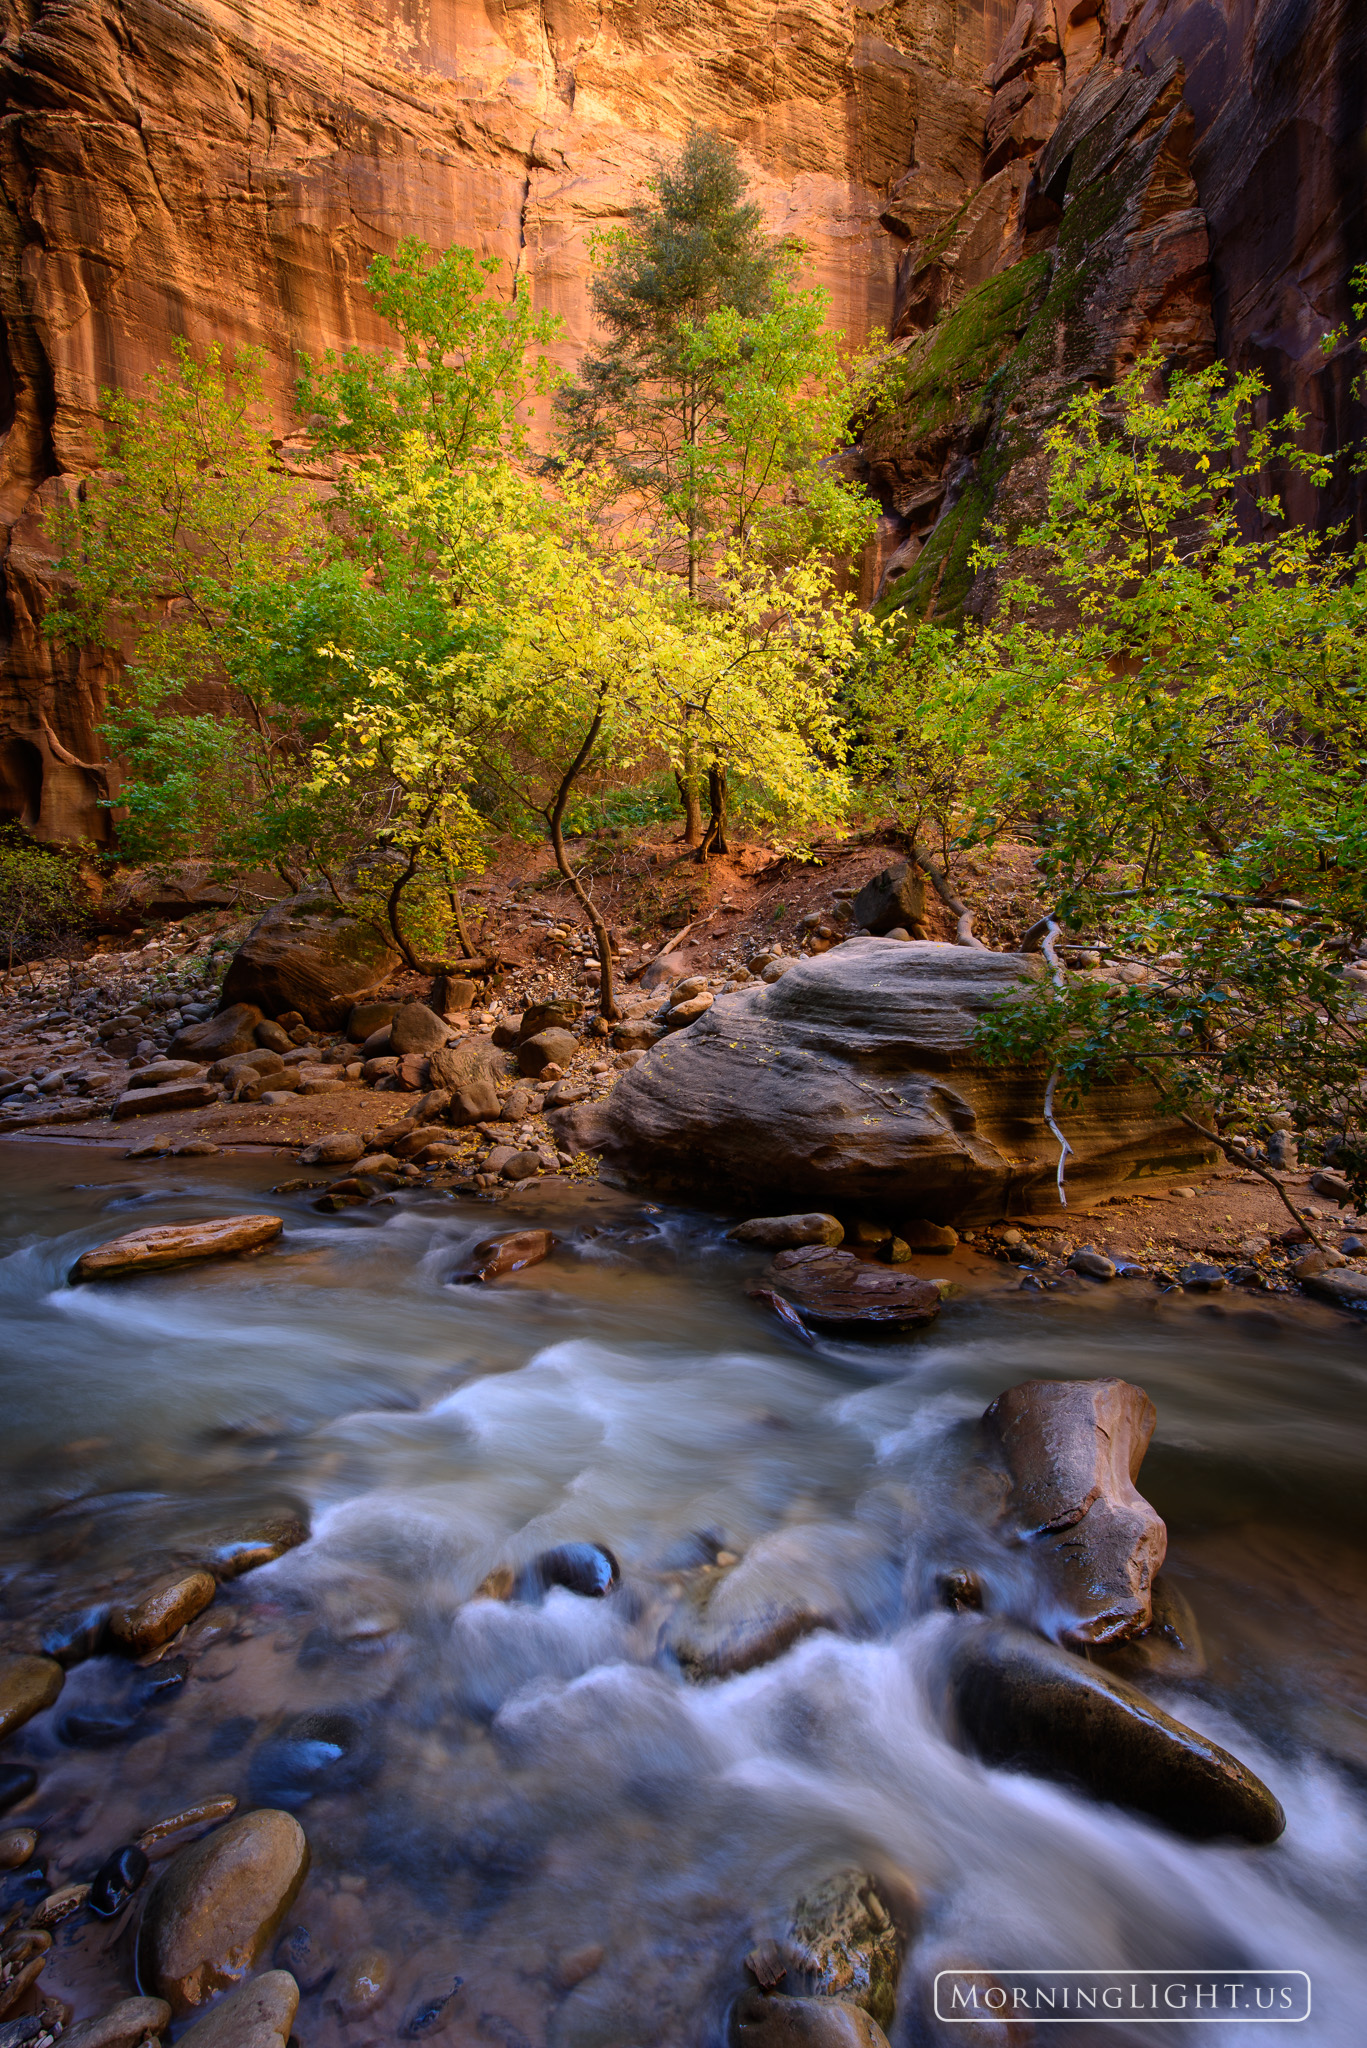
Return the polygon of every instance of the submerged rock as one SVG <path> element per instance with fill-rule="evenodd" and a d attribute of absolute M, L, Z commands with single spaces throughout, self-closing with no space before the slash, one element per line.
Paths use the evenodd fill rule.
<path fill-rule="evenodd" d="M 552 1232 L 545 1230 L 529 1230 L 484 1240 L 473 1247 L 470 1266 L 453 1277 L 461 1283 L 487 1282 L 540 1262 L 549 1256 L 557 1242 Z"/>
<path fill-rule="evenodd" d="M 21 1654 L 2 1654 L 0 1658 L 0 1739 L 6 1737 L 56 1700 L 65 1683 L 62 1666 L 50 1657 Z M 34 1785 L 33 1773 L 24 1766 L 9 1766 L 8 1770 L 18 1774 L 7 1789 L 0 1777 L 0 1811 L 24 1796 Z M 23 1789 L 13 1789 L 21 1783 Z M 3 1797 L 8 1788 L 9 1798 Z"/>
<path fill-rule="evenodd" d="M 375 1776 L 381 1762 L 363 1723 L 350 1713 L 323 1710 L 299 1716 L 261 1746 L 252 1761 L 251 1788 L 253 1796 L 276 1806 L 295 1810 L 321 1794 L 355 1790 Z"/>
<path fill-rule="evenodd" d="M 1278 1838 L 1285 1826 L 1285 1814 L 1269 1789 L 1233 1755 L 1161 1710 L 1136 1687 L 1027 1632 L 1004 1623 L 958 1622 L 947 1668 L 955 1716 L 965 1741 L 988 1763 L 1032 1772 L 1078 1786 L 1097 1798 L 1137 1810 L 1196 1840 L 1232 1836 L 1262 1845 Z"/>
<path fill-rule="evenodd" d="M 731 2012 L 728 2029 L 729 2048 L 887 2048 L 887 2037 L 874 2020 L 859 2006 L 841 1998 L 797 1998 L 751 1991 L 738 1998 Z"/>
<path fill-rule="evenodd" d="M 161 1268 L 210 1257 L 235 1255 L 260 1249 L 278 1237 L 283 1229 L 283 1218 L 261 1214 L 151 1226 L 123 1235 L 83 1254 L 71 1270 L 72 1283 Z"/>
<path fill-rule="evenodd" d="M 172 2017 L 169 2003 L 159 1998 L 132 1997 L 124 2000 L 97 2017 L 90 2018 L 67 2029 L 62 2036 L 63 2048 L 139 2048 L 140 2043 L 158 2038 L 169 2025 Z"/>
<path fill-rule="evenodd" d="M 308 1864 L 308 1845 L 302 1828 L 290 1813 L 265 1808 L 236 1818 L 179 1854 L 158 1879 L 148 1899 L 138 1940 L 138 1980 L 150 1991 L 166 1999 L 178 2016 L 194 2009 L 250 1972 L 264 1954 L 304 1880 Z"/>
<path fill-rule="evenodd" d="M 796 1966 L 808 1981 L 806 1987 L 817 1995 L 844 1998 L 861 2007 L 885 2029 L 891 2026 L 905 1941 L 879 1891 L 877 1880 L 865 1871 L 845 1870 L 834 1875 L 798 1899 L 785 1944 Z"/>
<path fill-rule="evenodd" d="M 870 1532 L 854 1525 L 811 1523 L 773 1531 L 753 1544 L 739 1564 L 717 1576 L 707 1576 L 694 1585 L 690 1599 L 668 1626 L 666 1640 L 688 1676 L 697 1680 L 723 1678 L 771 1662 L 800 1639 L 824 1627 L 848 1635 L 864 1634 L 890 1618 L 897 1600 L 897 1576 L 890 1559 Z"/>
<path fill-rule="evenodd" d="M 854 1253 L 817 1244 L 780 1253 L 764 1276 L 765 1282 L 790 1300 L 805 1320 L 818 1326 L 856 1332 L 862 1327 L 904 1329 L 931 1322 L 939 1311 L 942 1296 L 934 1283 L 861 1260 Z"/>
<path fill-rule="evenodd" d="M 194 2048 L 286 2048 L 299 2000 L 299 1988 L 292 1976 L 284 1970 L 272 1970 L 239 1987 L 179 2038 Z"/>
<path fill-rule="evenodd" d="M 215 1596 L 216 1582 L 212 1573 L 199 1569 L 157 1587 L 136 1600 L 118 1604 L 109 1610 L 109 1629 L 124 1649 L 137 1656 L 160 1647 L 208 1606 Z"/>
<path fill-rule="evenodd" d="M 1014 1540 L 1028 1545 L 1047 1576 L 1057 1628 L 1064 1640 L 1081 1644 L 1107 1642 L 1141 1631 L 1151 1623 L 1151 1583 L 1166 1554 L 1166 1525 L 1134 1485 L 1155 1425 L 1155 1409 L 1144 1391 L 1115 1377 L 1092 1381 L 1029 1381 L 1004 1392 L 985 1412 L 983 1423 L 1002 1448 L 1012 1483 L 1006 1525 Z"/>
<path fill-rule="evenodd" d="M 1184 1594 L 1167 1574 L 1159 1572 L 1152 1585 L 1152 1621 L 1145 1631 L 1114 1643 L 1089 1647 L 1087 1655 L 1107 1670 L 1139 1684 L 1201 1677 L 1206 1669 L 1206 1656 L 1196 1617 Z"/>
<path fill-rule="evenodd" d="M 91 1881 L 88 1902 L 91 1911 L 103 1918 L 112 1917 L 123 1909 L 146 1877 L 149 1867 L 149 1860 L 146 1852 L 135 1844 L 126 1844 L 109 1857 Z"/>
<path fill-rule="evenodd" d="M 520 1598 L 532 1598 L 554 1587 L 561 1587 L 581 1597 L 602 1598 L 620 1583 L 620 1568 L 614 1554 L 605 1547 L 594 1543 L 580 1542 L 558 1546 L 541 1553 L 516 1581 L 516 1591 Z"/>

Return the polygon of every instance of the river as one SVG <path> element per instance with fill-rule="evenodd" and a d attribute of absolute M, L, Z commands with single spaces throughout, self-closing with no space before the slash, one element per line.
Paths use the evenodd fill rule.
<path fill-rule="evenodd" d="M 724 1243 L 718 1219 L 599 1191 L 514 1211 L 560 1235 L 554 1258 L 489 1288 L 451 1285 L 462 1252 L 508 1212 L 428 1192 L 328 1216 L 267 1191 L 280 1166 L 247 1157 L 132 1163 L 90 1146 L 22 1143 L 1 1152 L 6 1605 L 77 1608 L 132 1560 L 151 1566 L 265 1513 L 302 1513 L 308 1543 L 227 1586 L 190 1633 L 187 1682 L 96 1745 L 62 1733 L 128 1704 L 129 1666 L 105 1655 L 72 1666 L 61 1699 L 8 1742 L 4 1758 L 35 1764 L 44 1885 L 77 1881 L 157 1816 L 212 1792 L 294 1807 L 309 1836 L 312 1869 L 287 1925 L 308 1928 L 296 2037 L 307 2048 L 386 2041 L 460 1979 L 431 2040 L 579 2048 L 721 2043 L 748 1949 L 781 1930 L 795 1894 L 844 1865 L 887 1873 L 915 1904 L 893 2048 L 927 2041 L 919 1988 L 940 1965 L 1297 1968 L 1311 1973 L 1315 2008 L 1297 2038 L 1318 2048 L 1361 2043 L 1367 1856 L 1366 1331 L 1329 1311 L 1157 1294 L 1146 1284 L 952 1298 L 932 1329 L 906 1342 L 800 1347 L 743 1294 L 760 1260 Z M 934 1677 L 948 1632 L 966 1625 L 933 1591 L 965 1541 L 953 1486 L 973 1418 L 1016 1381 L 1115 1373 L 1148 1389 L 1159 1423 L 1140 1484 L 1169 1524 L 1169 1571 L 1196 1610 L 1208 1673 L 1158 1690 L 1162 1705 L 1233 1750 L 1277 1792 L 1289 1824 L 1273 1848 L 1194 1844 L 1051 1783 L 982 1766 L 948 1739 Z M 682 1587 L 777 1529 L 794 1530 L 848 1621 L 723 1682 L 692 1683 L 659 1644 Z M 80 1250 L 142 1223 L 260 1208 L 285 1215 L 285 1238 L 263 1257 L 79 1289 L 64 1278 Z M 623 1580 L 608 1597 L 474 1598 L 486 1576 L 569 1540 L 607 1545 Z M 126 1938 L 81 1915 L 60 1930 L 44 1983 L 82 2014 L 132 1990 Z M 1038 2042 L 1187 2044 L 1195 2025 L 1041 2027 Z M 347 2007 L 344 1959 L 377 1944 L 393 1966 L 385 2000 L 362 2013 Z M 307 1769 L 285 1738 L 309 1714 Z M 1266 2036 L 1236 2022 L 1213 2037 L 1230 2045 Z"/>

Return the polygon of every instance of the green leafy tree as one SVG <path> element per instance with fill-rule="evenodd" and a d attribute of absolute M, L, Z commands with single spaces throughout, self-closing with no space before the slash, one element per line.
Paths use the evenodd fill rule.
<path fill-rule="evenodd" d="M 26 960 L 70 949 L 88 923 L 88 913 L 81 899 L 76 854 L 70 848 L 52 848 L 36 844 L 17 823 L 0 828 L 0 941 L 5 945 L 7 971 L 13 972 L 17 955 Z"/>

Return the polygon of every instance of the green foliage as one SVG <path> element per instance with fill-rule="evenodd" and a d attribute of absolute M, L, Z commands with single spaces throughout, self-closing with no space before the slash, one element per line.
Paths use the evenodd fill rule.
<path fill-rule="evenodd" d="M 881 779 L 910 829 L 931 832 L 947 851 L 1029 837 L 1059 924 L 1162 963 L 1148 983 L 1100 988 L 1075 976 L 1042 983 L 992 1029 L 1000 1053 L 1048 1050 L 1074 1088 L 1130 1060 L 1185 1114 L 1203 1123 L 1246 1114 L 1255 1101 L 1288 1100 L 1304 1125 L 1343 1135 L 1367 1123 L 1356 999 L 1326 946 L 1361 941 L 1367 926 L 1367 553 L 1285 524 L 1263 481 L 1275 464 L 1324 481 L 1324 464 L 1298 447 L 1299 419 L 1261 426 L 1262 383 L 1210 368 L 1155 396 L 1156 362 L 1144 359 L 1115 393 L 1080 393 L 1046 439 L 1051 471 L 1045 513 L 983 555 L 1002 572 L 1001 606 L 992 626 L 955 635 L 923 627 L 890 670 L 855 691 L 860 766 Z M 1262 537 L 1247 537 L 1247 507 L 1259 503 Z"/>
<path fill-rule="evenodd" d="M 71 949 L 89 922 L 79 883 L 77 852 L 69 848 L 52 848 L 35 843 L 16 823 L 0 827 L 0 943 L 5 946 L 7 970 L 13 971 L 16 959 L 39 958 Z"/>

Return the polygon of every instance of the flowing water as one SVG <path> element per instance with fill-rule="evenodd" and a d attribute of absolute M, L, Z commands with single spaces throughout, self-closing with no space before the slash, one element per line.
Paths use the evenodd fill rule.
<path fill-rule="evenodd" d="M 295 1809 L 308 1834 L 313 1864 L 290 1918 L 304 2048 L 396 2039 L 587 2048 L 721 2043 L 747 1950 L 782 1931 L 795 1895 L 846 1865 L 880 1872 L 913 1914 L 893 2048 L 929 2039 L 920 1990 L 940 1965 L 1308 1969 L 1316 2003 L 1298 2038 L 1325 2048 L 1367 2039 L 1361 1978 L 1367 1834 L 1364 1536 L 1367 1331 L 1327 1312 L 1157 1295 L 1141 1286 L 954 1299 L 931 1330 L 903 1343 L 799 1347 L 743 1294 L 759 1260 L 724 1243 L 720 1221 L 598 1190 L 515 1220 L 550 1222 L 561 1242 L 551 1261 L 484 1289 L 451 1284 L 463 1250 L 508 1218 L 484 1204 L 427 1194 L 321 1217 L 303 1195 L 266 1198 L 272 1167 L 244 1159 L 137 1164 L 55 1143 L 3 1150 L 4 1570 L 8 1610 L 72 1617 L 134 1567 L 145 1575 L 272 1512 L 303 1514 L 308 1543 L 226 1586 L 183 1643 L 187 1682 L 149 1704 L 125 1661 L 100 1655 L 72 1666 L 61 1699 L 6 1744 L 4 1760 L 34 1763 L 44 1879 L 8 1877 L 6 1898 L 83 1878 L 159 1815 L 213 1792 Z M 972 1561 L 1004 1608 L 1030 1606 L 1018 1564 L 965 1521 L 959 1487 L 974 1417 L 1020 1379 L 1108 1374 L 1146 1386 L 1160 1418 L 1141 1484 L 1169 1524 L 1169 1566 L 1201 1624 L 1207 1675 L 1159 1690 L 1164 1706 L 1234 1750 L 1275 1789 L 1289 1822 L 1275 1847 L 1201 1846 L 1043 1780 L 985 1768 L 950 1741 L 937 1676 L 949 1632 L 973 1624 L 936 1600 L 936 1573 Z M 841 1622 L 724 1681 L 690 1681 L 668 1648 L 682 1602 L 777 1530 Z M 81 1249 L 144 1222 L 269 1207 L 286 1215 L 284 1241 L 262 1257 L 81 1289 L 64 1278 Z M 82 1916 L 59 1931 L 44 1985 L 85 2013 L 132 1989 L 128 1930 Z M 580 1539 L 609 1546 L 623 1573 L 609 1597 L 476 1598 L 487 1574 Z M 1042 2027 L 1038 2041 L 1186 2043 L 1194 2025 Z M 360 2011 L 348 1959 L 378 1945 L 393 1969 L 384 1999 Z M 461 1979 L 426 2033 L 417 2022 Z M 1238 2023 L 1215 2038 L 1262 2040 Z"/>

